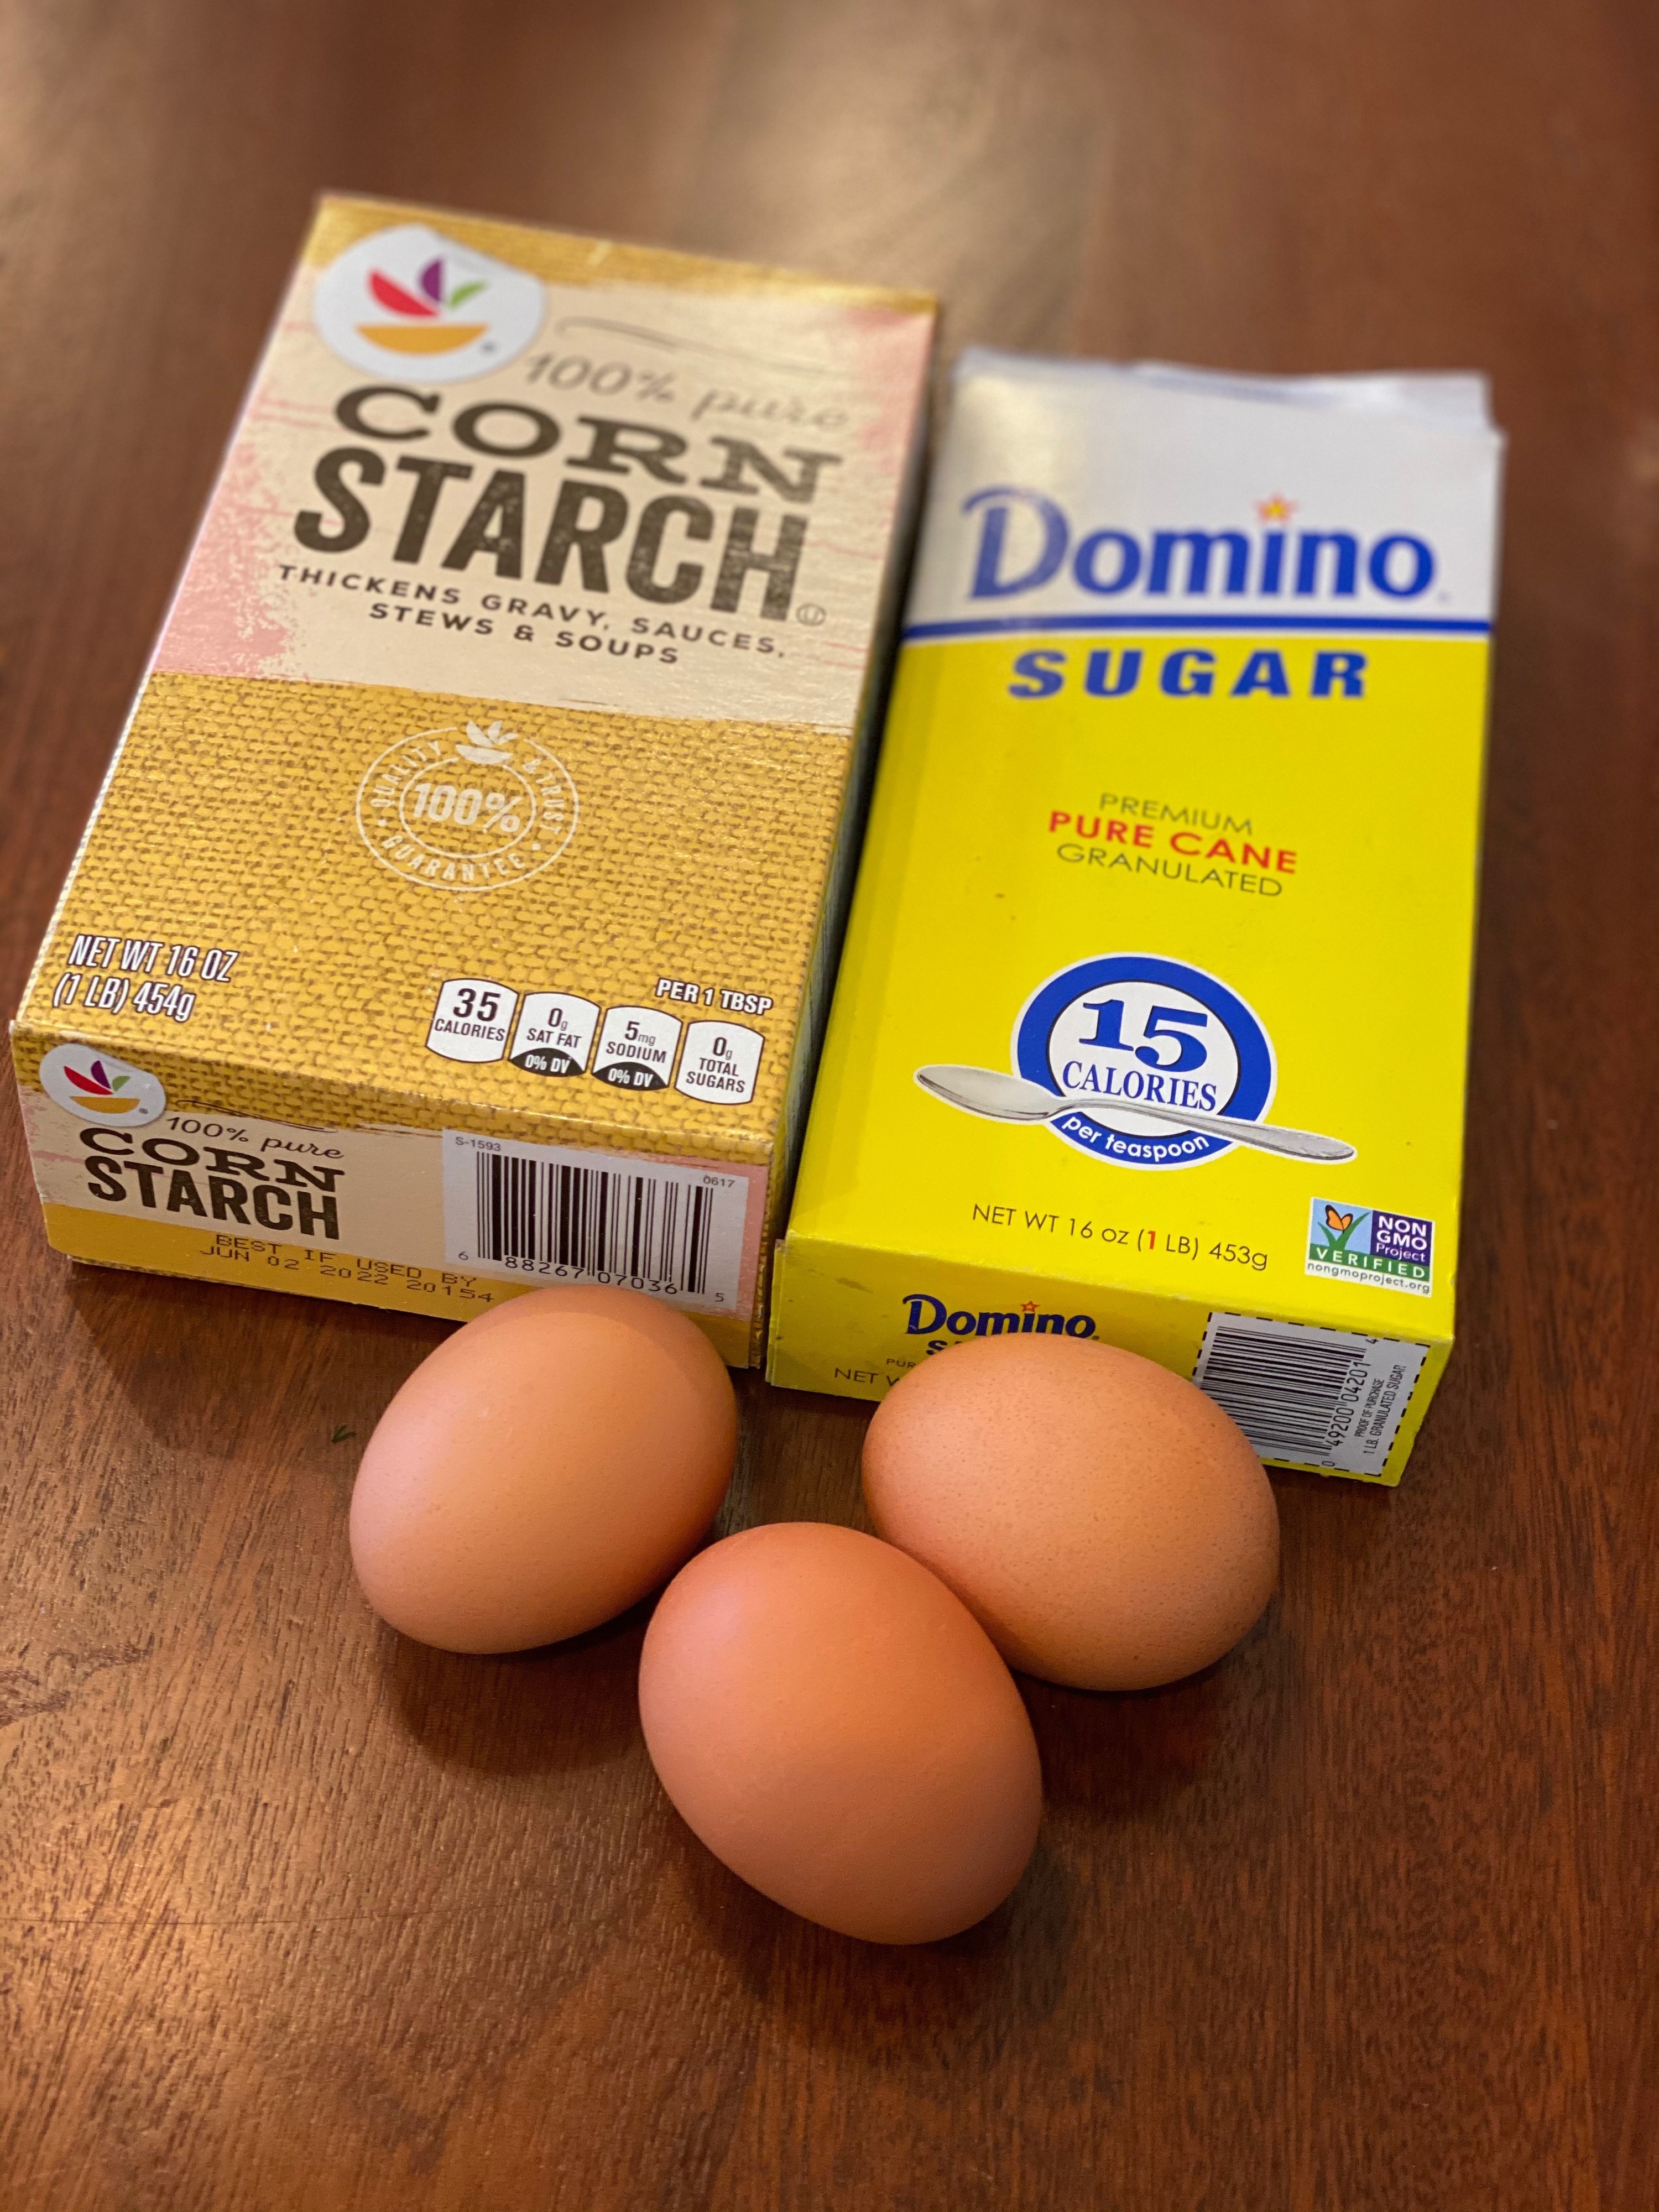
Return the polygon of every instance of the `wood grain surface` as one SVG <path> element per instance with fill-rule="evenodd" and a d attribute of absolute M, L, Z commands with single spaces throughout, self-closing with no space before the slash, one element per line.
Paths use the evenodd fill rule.
<path fill-rule="evenodd" d="M 0 6 L 0 597 L 3 994 L 14 1004 L 192 530 L 316 188 L 331 185 L 940 291 L 948 340 L 1282 370 L 1485 368 L 1512 442 L 1474 1048 L 1460 1347 L 1401 1492 L 1282 1476 L 1283 1591 L 1240 1652 L 1194 1683 L 1119 1699 L 1029 1686 L 1050 1797 L 1038 1859 L 1009 1905 L 969 1936 L 914 1954 L 866 1949 L 794 1921 L 732 1880 L 689 1838 L 654 1786 L 635 1718 L 639 1614 L 569 1647 L 498 1662 L 435 1655 L 380 1629 L 351 1582 L 343 1516 L 361 1444 L 438 1325 L 325 1304 L 70 1267 L 45 1249 L 9 1092 L 4 1105 L 0 1572 L 0 2200 L 9 2212 L 1651 2212 L 1659 2201 L 1659 1467 L 1656 1467 L 1659 834 L 1659 11 L 1640 0 L 612 0 L 608 7 L 497 0 L 9 0 Z M 854 1517 L 863 1409 L 749 1383 L 742 1471 L 727 1518 Z M 1364 1049 L 1405 1049 L 1374 1017 Z"/>

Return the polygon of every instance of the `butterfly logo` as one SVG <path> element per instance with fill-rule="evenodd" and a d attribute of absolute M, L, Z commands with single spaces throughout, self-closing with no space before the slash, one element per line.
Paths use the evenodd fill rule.
<path fill-rule="evenodd" d="M 1328 1201 L 1323 1205 L 1323 1222 L 1327 1249 L 1333 1251 L 1345 1250 L 1350 1236 L 1358 1222 L 1364 1218 L 1364 1210 L 1352 1208 L 1344 1210 Z"/>

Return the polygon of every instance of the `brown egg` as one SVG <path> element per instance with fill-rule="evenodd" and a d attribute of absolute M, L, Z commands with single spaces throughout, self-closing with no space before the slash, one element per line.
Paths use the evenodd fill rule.
<path fill-rule="evenodd" d="M 781 1523 L 750 1529 L 707 1549 L 683 1570 L 659 1601 L 645 1638 L 640 1676 L 641 1713 L 649 1753 L 668 1796 L 702 1842 L 747 1883 L 805 1917 L 871 1942 L 918 1943 L 952 1935 L 984 1917 L 1014 1887 L 1034 1846 L 1041 1806 L 1041 1774 L 1034 1736 L 1013 1680 L 974 1618 L 936 1578 L 905 1555 L 860 1532 L 816 1523 Z"/>
<path fill-rule="evenodd" d="M 630 1289 L 571 1285 L 544 1288 L 493 1309 L 444 1341 L 408 1378 L 378 1424 L 362 1458 L 350 1507 L 350 1540 L 355 1568 L 371 1605 L 398 1630 L 422 1642 L 459 1652 L 521 1650 L 582 1632 L 628 1607 L 668 1578 L 707 1530 L 732 1474 L 738 1416 L 731 1378 L 708 1340 L 684 1315 Z"/>
<path fill-rule="evenodd" d="M 1096 1690 L 1124 1690 L 1170 1682 L 1218 1659 L 1260 1617 L 1278 1579 L 1279 1531 L 1275 1501 L 1261 1463 L 1235 1423 L 1189 1382 L 1140 1357 L 1105 1345 L 1047 1335 L 981 1340 L 928 1358 L 896 1383 L 872 1419 L 862 1457 L 865 1494 L 878 1532 L 929 1566 L 967 1602 L 1012 1666 L 1056 1682 Z"/>

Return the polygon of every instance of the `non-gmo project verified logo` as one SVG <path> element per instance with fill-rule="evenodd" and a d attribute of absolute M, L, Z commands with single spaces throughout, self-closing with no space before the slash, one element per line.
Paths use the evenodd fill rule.
<path fill-rule="evenodd" d="M 1432 1287 L 1433 1223 L 1429 1219 L 1316 1197 L 1310 1204 L 1306 1273 L 1334 1279 L 1366 1279 L 1374 1285 L 1427 1297 Z"/>

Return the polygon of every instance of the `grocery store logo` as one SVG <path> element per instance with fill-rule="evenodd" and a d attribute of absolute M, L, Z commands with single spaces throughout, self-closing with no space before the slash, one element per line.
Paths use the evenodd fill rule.
<path fill-rule="evenodd" d="M 1310 1202 L 1306 1273 L 1330 1279 L 1364 1280 L 1374 1286 L 1425 1296 L 1431 1292 L 1434 1224 L 1430 1219 L 1316 1197 Z"/>
<path fill-rule="evenodd" d="M 462 246 L 423 224 L 405 224 L 376 233 L 346 250 L 322 272 L 317 282 L 313 310 L 316 330 L 331 350 L 356 368 L 407 375 L 414 366 L 428 381 L 447 382 L 482 375 L 512 361 L 536 335 L 544 311 L 543 287 L 528 273 Z"/>
<path fill-rule="evenodd" d="M 155 1121 L 166 1107 L 166 1091 L 152 1073 L 89 1047 L 76 1044 L 57 1047 L 44 1057 L 40 1069 L 40 1084 L 49 1097 L 82 1121 L 138 1127 Z"/>
<path fill-rule="evenodd" d="M 453 312 L 489 288 L 485 279 L 471 278 L 445 292 L 445 260 L 435 255 L 420 271 L 417 293 L 410 293 L 377 268 L 369 273 L 369 288 L 377 303 L 401 320 L 361 326 L 359 334 L 375 343 L 404 353 L 428 356 L 453 351 L 484 333 L 488 322 L 449 319 L 445 311 Z"/>

